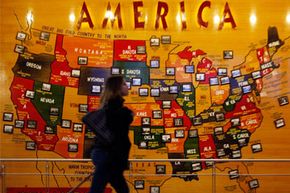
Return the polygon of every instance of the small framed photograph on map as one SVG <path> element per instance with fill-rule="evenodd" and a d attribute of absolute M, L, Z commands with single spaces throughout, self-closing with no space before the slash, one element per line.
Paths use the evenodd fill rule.
<path fill-rule="evenodd" d="M 169 35 L 162 35 L 161 38 L 161 43 L 164 44 L 171 44 L 171 36 Z"/>
<path fill-rule="evenodd" d="M 83 130 L 83 124 L 79 123 L 73 123 L 73 131 L 76 132 L 82 132 Z"/>
<path fill-rule="evenodd" d="M 161 137 L 162 142 L 165 143 L 170 143 L 171 141 L 171 135 L 169 134 L 162 134 Z"/>
<path fill-rule="evenodd" d="M 137 48 L 136 53 L 139 54 L 146 54 L 146 47 L 144 46 L 137 46 L 136 50 Z"/>
<path fill-rule="evenodd" d="M 219 158 L 225 156 L 226 154 L 224 149 L 217 149 L 216 152 L 217 150 L 217 155 Z"/>
<path fill-rule="evenodd" d="M 86 113 L 88 112 L 88 105 L 86 104 L 79 104 L 79 112 Z"/>
<path fill-rule="evenodd" d="M 289 104 L 288 96 L 281 96 L 283 97 L 279 97 L 278 100 L 280 106 L 283 106 Z"/>
<path fill-rule="evenodd" d="M 138 89 L 139 91 L 139 96 L 148 96 L 148 92 L 149 92 L 148 88 L 140 88 Z"/>
<path fill-rule="evenodd" d="M 195 79 L 197 80 L 195 81 L 204 81 L 205 79 L 205 74 L 203 73 L 196 73 Z"/>
<path fill-rule="evenodd" d="M 72 75 L 72 77 L 79 78 L 80 76 L 80 70 L 76 69 L 72 69 L 71 73 Z"/>
<path fill-rule="evenodd" d="M 50 35 L 50 34 L 51 33 L 47 32 L 42 31 L 41 33 L 40 31 L 40 37 L 39 38 L 40 40 L 49 41 Z"/>
<path fill-rule="evenodd" d="M 35 150 L 36 149 L 36 145 L 34 141 L 26 141 L 26 150 Z"/>
<path fill-rule="evenodd" d="M 274 123 L 276 128 L 280 128 L 285 126 L 285 122 L 283 118 L 281 118 L 274 121 Z"/>
<path fill-rule="evenodd" d="M 13 120 L 13 113 L 4 112 L 3 115 L 3 121 L 7 121 L 12 122 Z"/>
<path fill-rule="evenodd" d="M 25 47 L 21 45 L 17 44 L 16 43 L 14 50 L 14 52 L 21 54 L 23 54 L 25 50 Z"/>
<path fill-rule="evenodd" d="M 98 94 L 102 93 L 101 92 L 101 86 L 99 85 L 92 85 L 92 88 L 91 93 Z"/>
<path fill-rule="evenodd" d="M 217 69 L 218 75 L 219 76 L 227 76 L 227 68 L 219 68 Z"/>
<path fill-rule="evenodd" d="M 36 129 L 37 125 L 37 121 L 33 120 L 27 120 L 27 128 L 32 129 Z"/>
<path fill-rule="evenodd" d="M 27 35 L 25 32 L 17 32 L 16 39 L 20 41 L 24 41 L 26 39 Z"/>
<path fill-rule="evenodd" d="M 203 121 L 201 116 L 195 116 L 197 117 L 193 117 L 193 125 L 196 125 L 194 126 L 199 125 L 200 125 L 204 122 Z"/>
<path fill-rule="evenodd" d="M 233 59 L 233 51 L 231 50 L 224 50 L 223 53 L 223 58 L 226 59 Z"/>
<path fill-rule="evenodd" d="M 162 119 L 162 111 L 160 110 L 153 110 L 152 113 L 153 119 Z"/>
<path fill-rule="evenodd" d="M 160 186 L 150 186 L 150 192 L 148 193 L 160 193 Z"/>
<path fill-rule="evenodd" d="M 212 86 L 220 84 L 219 83 L 218 78 L 217 77 L 214 77 L 210 78 L 210 85 Z"/>
<path fill-rule="evenodd" d="M 245 85 L 247 86 L 243 86 L 242 89 L 243 93 L 246 94 L 251 92 L 252 91 L 251 86 L 252 85 Z"/>
<path fill-rule="evenodd" d="M 145 185 L 145 181 L 143 180 L 136 180 L 135 179 L 134 184 L 135 189 L 144 189 Z"/>
<path fill-rule="evenodd" d="M 149 127 L 142 127 L 142 135 L 147 135 L 151 134 L 151 128 Z"/>
<path fill-rule="evenodd" d="M 3 133 L 5 133 L 12 134 L 13 132 L 13 125 L 4 124 L 3 127 Z"/>
<path fill-rule="evenodd" d="M 35 92 L 30 90 L 26 90 L 25 95 L 26 98 L 34 99 L 35 93 Z"/>
<path fill-rule="evenodd" d="M 233 127 L 241 125 L 240 124 L 240 118 L 233 118 L 229 121 L 231 121 L 231 126 Z"/>
<path fill-rule="evenodd" d="M 210 168 L 213 167 L 214 162 L 212 161 L 205 161 L 205 164 L 206 168 Z M 210 157 L 209 159 L 211 159 Z"/>
<path fill-rule="evenodd" d="M 175 132 L 175 138 L 184 138 L 185 134 L 185 133 L 184 129 L 176 129 Z"/>
<path fill-rule="evenodd" d="M 137 146 L 142 149 L 147 149 L 148 146 L 147 141 L 140 141 L 139 145 Z"/>
<path fill-rule="evenodd" d="M 166 67 L 166 75 L 169 76 L 174 76 L 175 74 L 175 68 L 173 67 Z"/>
<path fill-rule="evenodd" d="M 253 153 L 261 152 L 262 151 L 262 147 L 261 143 L 255 143 L 257 144 L 252 144 L 251 147 Z"/>
<path fill-rule="evenodd" d="M 142 84 L 142 79 L 140 78 L 132 78 L 132 86 L 141 86 Z"/>
<path fill-rule="evenodd" d="M 229 84 L 230 82 L 230 81 L 229 77 L 225 76 L 227 77 L 222 77 L 220 78 L 221 84 L 222 85 Z"/>
<path fill-rule="evenodd" d="M 175 166 L 179 166 L 184 165 L 184 163 L 183 165 L 181 161 L 174 161 L 173 165 Z"/>
<path fill-rule="evenodd" d="M 114 75 L 119 75 L 120 73 L 120 68 L 116 67 L 112 67 L 111 70 L 111 74 Z"/>
<path fill-rule="evenodd" d="M 155 168 L 155 173 L 158 174 L 165 174 L 166 172 L 166 165 L 156 165 Z"/>
<path fill-rule="evenodd" d="M 198 130 L 196 129 L 191 129 L 193 130 L 189 130 L 188 133 L 189 138 L 193 138 L 198 137 Z"/>
<path fill-rule="evenodd" d="M 183 118 L 174 118 L 174 126 L 177 127 L 183 126 Z"/>
<path fill-rule="evenodd" d="M 56 130 L 49 126 L 46 126 L 44 132 L 46 134 L 55 134 L 56 132 Z"/>
<path fill-rule="evenodd" d="M 239 147 L 243 147 L 248 145 L 246 138 L 240 138 L 242 139 L 238 139 L 238 143 Z"/>
<path fill-rule="evenodd" d="M 219 112 L 215 114 L 216 121 L 219 122 L 226 120 L 225 119 L 224 113 L 220 112 Z"/>
<path fill-rule="evenodd" d="M 169 86 L 169 93 L 172 94 L 178 94 L 178 90 L 179 92 L 178 87 L 177 85 L 172 85 L 174 86 Z"/>
<path fill-rule="evenodd" d="M 50 115 L 54 116 L 58 116 L 59 114 L 59 108 L 55 107 L 50 107 Z"/>
<path fill-rule="evenodd" d="M 261 75 L 261 71 L 256 71 L 252 72 L 252 77 L 253 79 L 257 79 L 263 77 Z"/>
<path fill-rule="evenodd" d="M 153 60 L 150 60 L 150 67 L 153 68 L 160 68 L 160 60 L 155 59 L 151 59 Z"/>
<path fill-rule="evenodd" d="M 71 120 L 63 119 L 62 120 L 61 124 L 62 122 L 61 127 L 66 128 L 70 128 L 71 126 Z"/>
<path fill-rule="evenodd" d="M 237 169 L 233 169 L 235 170 L 231 170 L 228 172 L 229 178 L 229 179 L 233 180 L 231 179 L 235 179 L 239 178 L 239 170 Z"/>
<path fill-rule="evenodd" d="M 151 124 L 151 118 L 149 117 L 142 117 L 141 120 L 141 125 L 146 126 L 150 126 Z"/>
<path fill-rule="evenodd" d="M 195 162 L 197 163 L 192 163 L 192 169 L 194 172 L 201 171 L 202 170 L 202 166 L 200 162 Z"/>
<path fill-rule="evenodd" d="M 190 83 L 186 83 L 182 84 L 182 88 L 181 86 L 182 92 L 192 92 L 192 84 Z"/>
<path fill-rule="evenodd" d="M 78 59 L 78 65 L 87 65 L 88 63 L 88 57 L 83 56 L 79 56 Z"/>
<path fill-rule="evenodd" d="M 232 150 L 231 158 L 234 159 L 238 159 L 242 157 L 241 152 L 240 150 Z"/>
<path fill-rule="evenodd" d="M 24 120 L 15 120 L 15 128 L 24 128 L 25 123 Z"/>
<path fill-rule="evenodd" d="M 221 126 L 217 127 L 215 127 L 214 130 L 214 134 L 217 135 L 223 134 L 223 127 Z"/>
<path fill-rule="evenodd" d="M 42 84 L 42 89 L 43 91 L 47 91 L 50 92 L 51 90 L 51 84 L 45 83 Z"/>
<path fill-rule="evenodd" d="M 165 109 L 170 109 L 171 107 L 171 101 L 170 100 L 166 101 L 168 100 L 163 100 L 162 103 L 162 108 Z"/>
<path fill-rule="evenodd" d="M 237 70 L 232 70 L 231 73 L 233 78 L 241 76 L 241 72 L 240 69 L 235 69 Z"/>
<path fill-rule="evenodd" d="M 248 184 L 250 189 L 254 189 L 259 188 L 259 184 L 258 179 L 255 179 L 248 181 Z"/>
<path fill-rule="evenodd" d="M 153 35 L 150 39 L 150 46 L 160 46 L 160 38 L 158 38 L 154 36 Z"/>
<path fill-rule="evenodd" d="M 158 88 L 151 88 L 150 91 L 150 96 L 153 97 L 159 97 L 160 95 L 160 89 Z"/>
<path fill-rule="evenodd" d="M 78 152 L 78 144 L 74 143 L 69 143 L 68 146 L 68 152 Z"/>
<path fill-rule="evenodd" d="M 190 74 L 194 73 L 194 69 L 195 71 L 194 66 L 195 65 L 185 65 L 184 67 L 185 73 Z"/>
<path fill-rule="evenodd" d="M 140 141 L 138 147 L 138 148 L 143 149 L 147 149 L 148 147 L 148 142 L 146 141 Z"/>

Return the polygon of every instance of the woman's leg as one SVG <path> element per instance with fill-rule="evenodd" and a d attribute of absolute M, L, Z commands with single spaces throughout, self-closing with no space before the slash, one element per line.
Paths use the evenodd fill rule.
<path fill-rule="evenodd" d="M 91 185 L 89 193 L 103 193 L 107 184 L 109 180 L 109 170 L 108 165 L 109 167 L 108 158 L 108 152 L 105 151 L 100 149 L 93 149 L 91 155 L 93 162 L 95 166 L 95 169 Z"/>
<path fill-rule="evenodd" d="M 111 185 L 115 190 L 118 193 L 129 193 L 129 188 L 127 184 L 126 180 L 123 174 L 123 170 L 121 169 L 116 169 L 116 168 L 112 170 L 111 168 L 110 173 L 109 181 Z"/>

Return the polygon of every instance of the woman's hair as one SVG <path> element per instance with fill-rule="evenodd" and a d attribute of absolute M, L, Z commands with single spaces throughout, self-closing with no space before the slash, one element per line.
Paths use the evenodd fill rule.
<path fill-rule="evenodd" d="M 113 98 L 122 97 L 121 93 L 121 89 L 124 82 L 124 78 L 121 76 L 111 76 L 106 80 L 104 89 L 102 93 L 100 101 L 102 107 L 103 106 L 109 101 L 109 100 Z"/>

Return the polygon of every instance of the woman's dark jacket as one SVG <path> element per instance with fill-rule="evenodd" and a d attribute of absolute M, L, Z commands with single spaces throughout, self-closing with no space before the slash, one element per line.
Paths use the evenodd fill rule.
<path fill-rule="evenodd" d="M 110 129 L 113 137 L 113 141 L 109 146 L 105 144 L 97 137 L 93 148 L 98 148 L 106 150 L 110 152 L 112 161 L 115 163 L 113 167 L 117 167 L 121 169 L 128 169 L 128 160 L 131 143 L 128 136 L 129 132 L 129 127 L 133 120 L 133 114 L 131 110 L 123 106 L 124 99 L 120 97 L 109 100 L 108 102 L 104 107 L 106 115 L 106 120 L 107 128 Z M 88 116 L 85 118 L 93 119 L 93 117 Z"/>

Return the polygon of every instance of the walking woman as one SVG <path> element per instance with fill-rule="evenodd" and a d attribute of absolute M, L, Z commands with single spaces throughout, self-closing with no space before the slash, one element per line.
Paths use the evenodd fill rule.
<path fill-rule="evenodd" d="M 124 79 L 122 76 L 111 76 L 106 81 L 104 90 L 101 96 L 101 108 L 104 108 L 106 117 L 106 127 L 111 130 L 113 138 L 111 145 L 106 145 L 100 141 L 96 140 L 96 142 L 93 148 L 91 153 L 91 157 L 95 166 L 95 169 L 89 193 L 103 193 L 105 189 L 107 183 L 110 183 L 117 193 L 129 193 L 129 189 L 126 181 L 123 174 L 124 170 L 129 169 L 128 158 L 131 145 L 128 135 L 129 127 L 133 120 L 133 112 L 122 104 L 125 102 L 123 97 L 128 95 L 128 88 Z"/>

